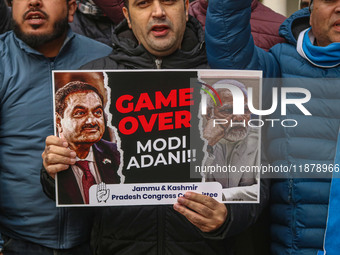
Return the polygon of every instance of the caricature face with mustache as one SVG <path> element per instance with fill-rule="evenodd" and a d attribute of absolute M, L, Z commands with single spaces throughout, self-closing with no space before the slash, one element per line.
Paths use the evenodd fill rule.
<path fill-rule="evenodd" d="M 65 105 L 66 105 L 63 116 L 57 115 L 57 123 L 59 135 L 67 140 L 71 149 L 76 151 L 83 147 L 88 148 L 101 139 L 105 130 L 105 125 L 103 109 L 103 104 L 100 97 L 93 91 L 83 91 L 79 92 L 75 92 L 68 95 L 65 100 Z"/>

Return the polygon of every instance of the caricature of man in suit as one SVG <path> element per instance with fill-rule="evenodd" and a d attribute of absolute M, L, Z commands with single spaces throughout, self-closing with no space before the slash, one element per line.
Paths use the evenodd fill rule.
<path fill-rule="evenodd" d="M 222 105 L 215 105 L 212 100 L 208 100 L 206 120 L 207 121 L 203 131 L 203 136 L 207 141 L 207 148 L 208 156 L 204 164 L 207 166 L 214 166 L 226 169 L 229 165 L 233 167 L 233 171 L 219 171 L 207 172 L 206 176 L 206 181 L 216 181 L 221 183 L 223 190 L 223 201 L 257 201 L 259 186 L 258 172 L 252 171 L 240 171 L 247 166 L 259 166 L 259 129 L 248 126 L 248 122 L 251 118 L 251 114 L 246 102 L 247 94 L 246 87 L 240 82 L 233 80 L 221 80 L 213 85 L 221 99 Z M 244 114 L 233 114 L 233 95 L 230 90 L 225 88 L 224 84 L 232 85 L 239 88 L 243 92 L 245 100 L 244 105 Z"/>
<path fill-rule="evenodd" d="M 119 179 L 117 172 L 120 160 L 120 155 L 115 144 L 102 139 L 105 129 L 105 124 L 103 108 L 103 97 L 94 86 L 79 81 L 68 83 L 57 91 L 55 96 L 56 112 L 56 120 L 57 130 L 60 137 L 64 137 L 67 141 L 70 149 L 76 152 L 76 162 L 68 170 L 58 173 L 58 204 L 89 204 L 89 188 L 93 185 L 103 182 L 107 184 L 119 183 Z"/>

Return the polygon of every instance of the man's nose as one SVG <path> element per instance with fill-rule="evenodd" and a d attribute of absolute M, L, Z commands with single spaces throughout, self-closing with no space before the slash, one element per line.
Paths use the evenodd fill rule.
<path fill-rule="evenodd" d="M 340 0 L 338 0 L 336 4 L 337 4 L 335 10 L 335 12 L 339 14 L 340 12 Z"/>
<path fill-rule="evenodd" d="M 153 17 L 157 17 L 158 18 L 163 17 L 165 16 L 165 12 L 164 7 L 161 3 L 162 2 L 155 0 L 157 1 L 153 1 L 153 5 L 152 14 Z"/>
<path fill-rule="evenodd" d="M 235 122 L 240 122 L 244 121 L 244 115 L 233 115 L 232 120 Z"/>
<path fill-rule="evenodd" d="M 86 120 L 86 124 L 89 124 L 94 125 L 96 122 L 96 118 L 92 115 L 94 114 L 90 113 L 87 118 Z"/>
<path fill-rule="evenodd" d="M 29 6 L 32 7 L 41 7 L 42 5 L 42 0 L 29 0 Z"/>

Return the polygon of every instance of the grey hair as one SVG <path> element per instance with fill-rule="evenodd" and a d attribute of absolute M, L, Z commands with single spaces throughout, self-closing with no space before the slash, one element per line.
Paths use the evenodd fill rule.
<path fill-rule="evenodd" d="M 236 87 L 237 87 L 242 90 L 243 94 L 247 97 L 248 97 L 247 89 L 244 84 L 238 81 L 234 80 L 224 79 L 225 80 L 221 80 L 213 84 L 212 87 L 217 90 L 220 89 L 224 89 L 228 90 L 232 95 L 232 92 L 228 89 L 223 86 L 223 84 L 227 84 L 232 85 Z M 215 106 L 213 101 L 210 97 L 206 105 L 210 108 L 212 108 Z"/>

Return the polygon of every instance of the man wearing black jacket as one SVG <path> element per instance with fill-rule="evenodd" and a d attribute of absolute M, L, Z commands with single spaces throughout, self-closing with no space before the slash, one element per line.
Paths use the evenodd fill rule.
<path fill-rule="evenodd" d="M 227 238 L 243 230 L 255 222 L 267 200 L 267 192 L 263 191 L 260 204 L 251 204 L 226 206 L 209 197 L 189 192 L 173 206 L 131 206 L 102 208 L 97 218 L 94 226 L 92 242 L 95 254 L 221 254 L 232 254 L 232 244 Z M 204 34 L 197 20 L 188 16 L 188 0 L 131 0 L 126 2 L 123 11 L 126 19 L 116 27 L 113 38 L 113 52 L 107 57 L 92 62 L 84 66 L 83 69 L 189 69 L 208 68 L 204 43 Z M 42 157 L 56 160 L 44 163 L 47 173 L 52 174 L 67 169 L 71 162 L 70 153 L 64 141 L 55 137 L 48 137 L 46 141 L 46 149 Z M 43 183 L 45 192 L 52 194 L 54 185 L 48 185 L 47 174 L 43 174 Z"/>
<path fill-rule="evenodd" d="M 10 8 L 6 5 L 5 0 L 0 0 L 0 34 L 5 33 L 5 32 L 10 30 L 11 28 L 11 12 Z"/>

